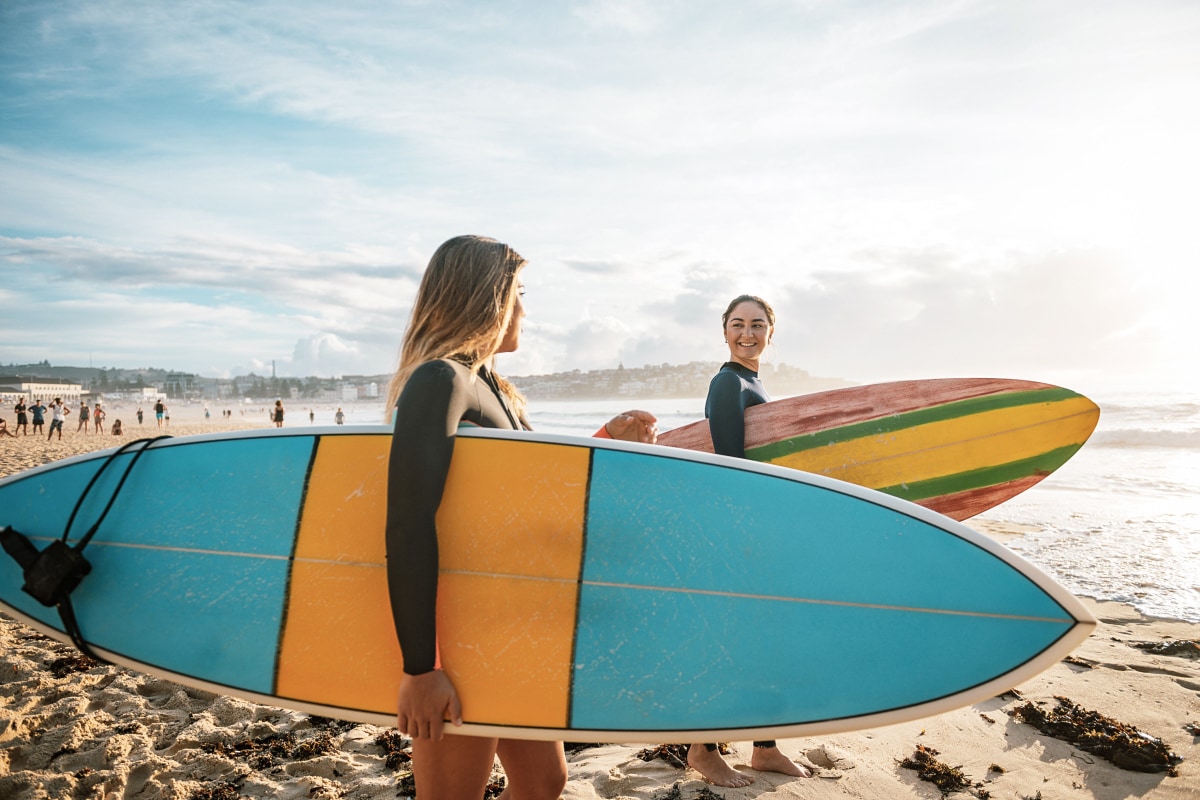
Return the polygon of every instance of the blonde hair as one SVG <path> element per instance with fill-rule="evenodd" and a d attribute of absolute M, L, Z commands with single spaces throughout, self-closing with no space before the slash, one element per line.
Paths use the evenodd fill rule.
<path fill-rule="evenodd" d="M 433 255 L 421 281 L 401 347 L 398 367 L 390 383 L 385 412 L 389 417 L 409 377 L 418 366 L 432 360 L 452 358 L 466 364 L 474 374 L 497 352 L 512 317 L 519 289 L 516 275 L 527 261 L 509 246 L 490 238 L 478 236 L 458 236 L 443 243 Z M 525 422 L 526 400 L 511 383 L 493 371 L 496 383 L 521 422 Z"/>

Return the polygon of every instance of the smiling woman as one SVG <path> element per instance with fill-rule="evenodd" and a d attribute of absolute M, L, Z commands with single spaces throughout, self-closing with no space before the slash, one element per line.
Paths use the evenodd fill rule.
<path fill-rule="evenodd" d="M 742 294 L 731 301 L 722 317 L 724 339 L 731 357 L 711 381 L 705 407 L 714 449 L 717 454 L 745 458 L 745 409 L 771 401 L 758 376 L 760 360 L 774 333 L 775 313 L 770 304 L 757 295 Z M 688 763 L 714 784 L 734 788 L 750 785 L 755 778 L 730 766 L 724 759 L 715 744 L 692 743 L 688 752 Z M 754 770 L 778 773 L 798 778 L 811 776 L 809 771 L 783 754 L 774 740 L 754 741 L 751 766 Z"/>
<path fill-rule="evenodd" d="M 711 381 L 704 414 L 709 420 L 715 453 L 744 458 L 744 415 L 746 408 L 771 401 L 758 376 L 760 360 L 774 333 L 775 312 L 766 301 L 753 295 L 743 295 L 732 300 L 722 318 L 725 341 L 729 349 L 730 359 Z"/>

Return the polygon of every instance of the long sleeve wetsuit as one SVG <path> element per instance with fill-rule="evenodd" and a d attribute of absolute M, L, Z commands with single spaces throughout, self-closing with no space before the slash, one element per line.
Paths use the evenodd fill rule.
<path fill-rule="evenodd" d="M 735 362 L 726 362 L 711 380 L 705 406 L 705 415 L 708 419 L 714 451 L 718 454 L 744 458 L 745 428 L 744 416 L 746 408 L 771 401 L 757 373 Z"/>
<path fill-rule="evenodd" d="M 448 359 L 425 362 L 413 372 L 399 397 L 389 458 L 386 536 L 388 586 L 396 629 L 404 659 L 404 672 L 415 676 L 434 669 L 437 661 L 436 608 L 438 578 L 438 549 L 436 519 L 450 465 L 457 430 L 461 422 L 491 428 L 514 429 L 523 424 L 501 399 L 485 367 L 475 376 L 462 364 Z"/>

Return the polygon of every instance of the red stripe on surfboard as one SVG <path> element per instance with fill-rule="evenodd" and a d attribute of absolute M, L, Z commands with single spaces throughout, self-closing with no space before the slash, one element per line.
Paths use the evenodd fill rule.
<path fill-rule="evenodd" d="M 973 379 L 934 379 L 894 382 L 831 390 L 772 402 L 750 408 L 746 413 L 746 449 L 770 444 L 799 434 L 796 413 L 798 406 L 804 409 L 804 433 L 816 432 L 953 402 L 996 394 L 1057 388 L 1053 385 L 1023 380 L 977 378 Z M 658 435 L 658 444 L 711 453 L 713 449 L 707 421 L 698 421 Z"/>
<path fill-rule="evenodd" d="M 916 503 L 958 521 L 965 520 L 1004 502 L 1037 484 L 1047 476 L 1044 474 L 1038 474 L 1011 481 L 962 492 L 917 500 Z"/>

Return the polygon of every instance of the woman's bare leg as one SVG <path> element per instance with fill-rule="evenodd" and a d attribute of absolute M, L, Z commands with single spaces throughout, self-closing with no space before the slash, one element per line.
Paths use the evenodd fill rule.
<path fill-rule="evenodd" d="M 497 746 L 497 752 L 506 776 L 506 788 L 500 796 L 501 800 L 557 800 L 566 786 L 567 768 L 562 742 L 550 742 L 501 739 Z"/>
<path fill-rule="evenodd" d="M 497 739 L 447 734 L 441 740 L 413 739 L 413 772 L 418 796 L 423 800 L 462 800 L 466 798 L 482 798 L 493 768 L 497 745 Z"/>

